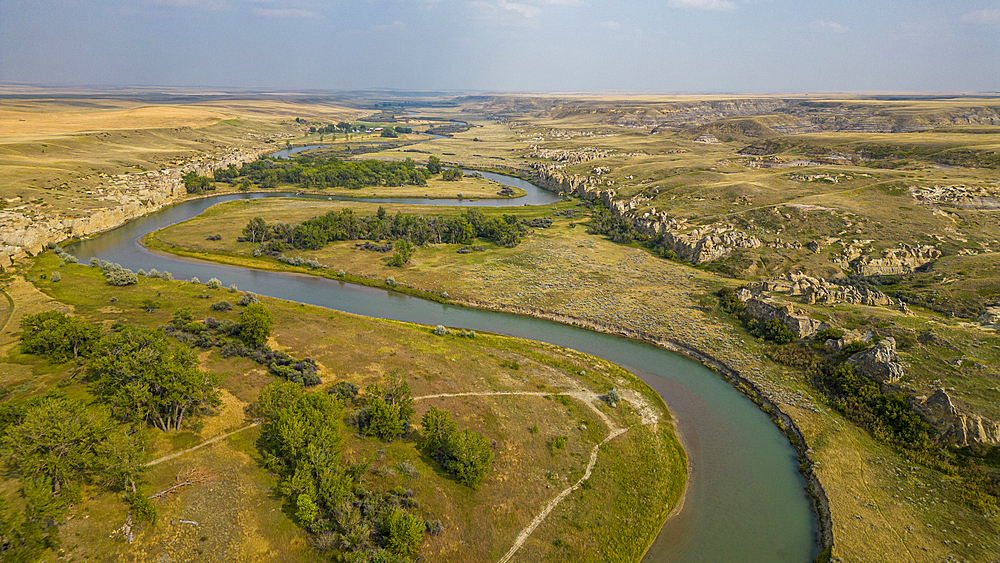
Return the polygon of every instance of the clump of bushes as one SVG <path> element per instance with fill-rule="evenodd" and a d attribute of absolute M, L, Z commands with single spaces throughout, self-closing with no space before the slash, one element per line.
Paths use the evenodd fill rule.
<path fill-rule="evenodd" d="M 383 384 L 372 384 L 367 386 L 361 400 L 364 406 L 353 415 L 354 423 L 360 434 L 374 436 L 386 441 L 392 441 L 409 431 L 410 421 L 414 411 L 409 385 L 397 370 L 385 375 Z"/>
<path fill-rule="evenodd" d="M 62 247 L 56 246 L 54 250 L 55 254 L 62 260 L 67 263 L 78 263 L 79 261 L 77 257 L 73 255 L 66 252 Z"/>
<path fill-rule="evenodd" d="M 207 288 L 210 289 L 219 289 L 222 287 L 222 283 L 219 279 L 215 278 L 211 278 L 207 283 Z"/>
<path fill-rule="evenodd" d="M 118 264 L 107 261 L 102 261 L 98 260 L 99 267 L 101 268 L 108 283 L 114 286 L 124 286 L 133 285 L 138 283 L 138 275 L 128 269 L 124 268 Z"/>
<path fill-rule="evenodd" d="M 422 417 L 422 432 L 424 439 L 420 448 L 435 460 L 447 471 L 465 485 L 474 488 L 481 484 L 491 469 L 494 453 L 490 444 L 483 436 L 468 429 L 460 432 L 451 417 L 451 413 L 432 406 Z"/>
<path fill-rule="evenodd" d="M 246 306 L 251 304 L 260 303 L 257 295 L 251 292 L 245 292 L 237 299 L 237 304 L 241 306 Z"/>
<path fill-rule="evenodd" d="M 611 388 L 606 394 L 600 397 L 611 407 L 614 408 L 621 399 L 620 393 L 618 392 L 616 388 Z"/>

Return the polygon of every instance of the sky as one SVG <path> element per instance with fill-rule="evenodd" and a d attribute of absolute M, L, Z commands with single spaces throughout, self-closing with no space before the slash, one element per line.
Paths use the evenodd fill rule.
<path fill-rule="evenodd" d="M 0 5 L 0 82 L 66 86 L 162 86 L 276 90 L 280 91 L 386 89 L 453 91 L 559 92 L 798 93 L 819 92 L 1000 92 L 1000 0 L 258 0 L 1 0 Z"/>

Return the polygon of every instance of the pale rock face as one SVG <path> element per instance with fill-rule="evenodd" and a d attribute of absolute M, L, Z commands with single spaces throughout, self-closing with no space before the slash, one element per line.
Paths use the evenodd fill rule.
<path fill-rule="evenodd" d="M 730 228 L 686 229 L 684 222 L 668 218 L 665 213 L 648 213 L 638 216 L 635 210 L 652 198 L 645 195 L 639 195 L 628 200 L 615 199 L 618 191 L 606 188 L 607 183 L 596 177 L 562 173 L 550 166 L 535 165 L 536 181 L 540 187 L 552 191 L 569 193 L 588 200 L 599 199 L 616 216 L 628 220 L 637 231 L 650 236 L 663 235 L 665 245 L 680 257 L 694 264 L 706 263 L 726 255 L 739 248 L 757 248 L 763 245 L 761 241 L 752 235 Z"/>
<path fill-rule="evenodd" d="M 914 403 L 914 409 L 938 431 L 939 435 L 961 446 L 975 444 L 1000 445 L 1000 424 L 984 417 L 962 412 L 953 402 L 951 398 L 944 389 L 938 389 L 931 397 Z"/>
<path fill-rule="evenodd" d="M 93 211 L 88 215 L 80 217 L 69 217 L 53 215 L 32 217 L 13 211 L 0 211 L 0 269 L 9 267 L 17 260 L 41 252 L 49 242 L 57 243 L 73 236 L 85 236 L 115 228 L 130 220 L 159 209 L 186 194 L 182 180 L 183 174 L 194 171 L 202 175 L 209 175 L 215 170 L 233 164 L 237 166 L 255 160 L 260 156 L 257 152 L 238 151 L 229 154 L 201 157 L 197 162 L 173 169 L 118 176 L 112 191 L 103 198 L 107 203 L 107 207 Z"/>
<path fill-rule="evenodd" d="M 855 342 L 869 342 L 873 337 L 872 331 L 870 331 L 862 335 L 856 332 L 846 332 L 840 339 L 830 339 L 824 342 L 824 347 L 829 351 L 833 353 L 839 353 L 848 345 Z"/>
<path fill-rule="evenodd" d="M 823 304 L 846 303 L 874 306 L 891 306 L 895 304 L 894 300 L 881 292 L 870 288 L 836 284 L 822 278 L 816 278 L 798 273 L 790 273 L 779 279 L 755 283 L 753 287 L 761 291 L 784 293 L 790 296 L 800 296 L 803 302 L 809 304 Z"/>
<path fill-rule="evenodd" d="M 863 256 L 851 262 L 851 266 L 856 273 L 863 276 L 882 275 L 896 275 L 909 273 L 922 266 L 934 261 L 941 256 L 941 252 L 933 246 L 922 246 L 918 247 L 902 244 L 899 249 L 891 249 L 884 251 L 883 256 L 879 258 L 874 258 L 867 256 Z"/>
<path fill-rule="evenodd" d="M 736 297 L 749 296 L 745 303 L 747 313 L 754 318 L 763 321 L 774 319 L 780 320 L 786 327 L 800 338 L 808 337 L 828 327 L 826 323 L 813 319 L 790 305 L 785 305 L 767 298 L 753 296 L 752 292 L 748 294 L 738 292 Z"/>
<path fill-rule="evenodd" d="M 873 348 L 856 353 L 849 358 L 848 362 L 856 367 L 861 374 L 882 384 L 890 384 L 899 381 L 905 373 L 903 367 L 897 360 L 895 338 L 887 337 L 877 343 Z"/>

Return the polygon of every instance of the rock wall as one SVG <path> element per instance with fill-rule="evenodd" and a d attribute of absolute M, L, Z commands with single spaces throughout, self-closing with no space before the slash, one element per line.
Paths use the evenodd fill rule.
<path fill-rule="evenodd" d="M 827 328 L 827 324 L 809 317 L 802 311 L 789 304 L 785 304 L 763 296 L 757 292 L 747 288 L 742 288 L 736 292 L 736 297 L 746 305 L 745 312 L 757 320 L 764 321 L 777 319 L 800 338 L 807 337 Z"/>
<path fill-rule="evenodd" d="M 551 191 L 571 194 L 584 199 L 601 201 L 613 215 L 629 221 L 636 230 L 648 236 L 662 236 L 663 244 L 682 258 L 694 264 L 700 264 L 720 258 L 740 248 L 757 248 L 762 246 L 761 241 L 753 236 L 726 226 L 688 230 L 684 221 L 675 220 L 654 209 L 639 216 L 634 211 L 651 198 L 641 195 L 628 200 L 616 199 L 617 191 L 607 187 L 608 183 L 596 177 L 564 173 L 548 165 L 534 164 L 533 169 L 533 181 L 542 188 Z"/>
<path fill-rule="evenodd" d="M 852 269 L 858 274 L 863 276 L 884 275 L 897 275 L 911 273 L 916 269 L 933 261 L 941 256 L 941 252 L 933 246 L 922 246 L 918 247 L 902 244 L 899 249 L 889 249 L 883 252 L 883 256 L 876 258 L 868 256 L 862 256 L 850 262 Z"/>
<path fill-rule="evenodd" d="M 800 297 L 805 304 L 825 304 L 846 303 L 873 306 L 895 306 L 895 300 L 881 292 L 870 288 L 832 283 L 823 278 L 816 278 L 799 273 L 788 273 L 784 277 L 773 280 L 754 283 L 751 288 L 760 291 L 784 293 L 789 296 Z"/>
<path fill-rule="evenodd" d="M 207 176 L 217 169 L 227 167 L 231 164 L 238 166 L 257 159 L 263 152 L 243 150 L 216 155 L 202 155 L 194 158 L 181 167 L 138 174 L 126 174 L 115 177 L 109 188 L 99 190 L 97 194 L 106 207 L 90 211 L 86 215 L 76 216 L 52 214 L 32 217 L 18 211 L 0 211 L 0 269 L 10 267 L 15 261 L 40 252 L 50 243 L 57 243 L 75 236 L 81 237 L 115 228 L 130 220 L 159 209 L 186 195 L 182 179 L 183 175 L 191 171 Z"/>
<path fill-rule="evenodd" d="M 991 420 L 977 415 L 964 413 L 955 406 L 951 398 L 944 389 L 938 389 L 931 397 L 921 400 L 915 398 L 913 407 L 919 413 L 938 431 L 940 436 L 945 439 L 961 446 L 975 444 L 1000 445 L 1000 423 Z"/>

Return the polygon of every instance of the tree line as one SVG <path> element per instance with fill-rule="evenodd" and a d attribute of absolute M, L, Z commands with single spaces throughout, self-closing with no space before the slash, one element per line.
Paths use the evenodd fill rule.
<path fill-rule="evenodd" d="M 375 215 L 358 216 L 349 208 L 335 210 L 293 226 L 283 223 L 268 225 L 262 217 L 255 217 L 249 221 L 241 233 L 247 241 L 257 244 L 270 243 L 272 251 L 276 242 L 283 251 L 285 245 L 302 250 L 319 250 L 331 242 L 344 240 L 405 241 L 415 245 L 437 244 L 444 243 L 469 245 L 477 238 L 491 241 L 501 246 L 513 247 L 520 243 L 528 229 L 513 214 L 487 215 L 477 209 L 469 209 L 464 214 L 453 217 L 431 216 L 397 213 L 390 217 L 381 206 Z"/>

